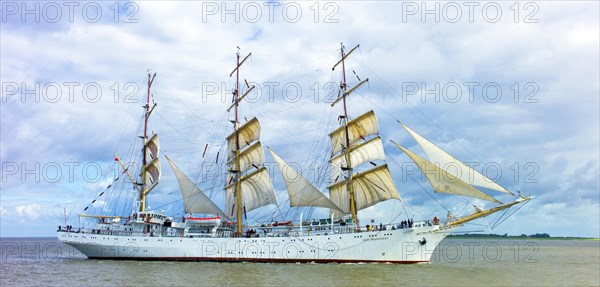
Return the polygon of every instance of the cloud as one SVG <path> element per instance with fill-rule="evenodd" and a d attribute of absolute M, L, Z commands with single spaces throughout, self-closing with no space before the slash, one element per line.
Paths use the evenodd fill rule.
<path fill-rule="evenodd" d="M 15 210 L 18 216 L 22 217 L 25 220 L 35 220 L 39 218 L 40 217 L 41 207 L 38 203 L 33 203 L 31 204 L 15 206 Z"/>
<path fill-rule="evenodd" d="M 0 228 L 2 237 L 28 237 L 51 236 L 55 230 L 56 225 L 60 224 L 64 224 L 65 213 L 64 207 L 68 200 L 60 202 L 31 200 L 27 201 L 17 200 L 4 200 L 3 196 L 3 202 L 0 208 L 0 214 L 3 218 L 0 222 Z"/>
<path fill-rule="evenodd" d="M 93 206 L 98 208 L 99 207 L 104 207 L 106 204 L 106 202 L 99 200 L 96 201 L 92 204 Z"/>
<path fill-rule="evenodd" d="M 471 22 L 463 4 L 462 17 L 454 24 L 442 9 L 439 22 L 432 19 L 436 15 L 406 14 L 406 2 L 267 2 L 186 2 L 142 1 L 123 6 L 116 18 L 109 6 L 115 3 L 99 3 L 103 15 L 96 23 L 76 12 L 73 22 L 63 17 L 58 23 L 25 21 L 16 16 L 8 16 L 2 26 L 0 74 L 2 85 L 0 156 L 2 160 L 2 215 L 41 216 L 42 204 L 30 200 L 36 197 L 55 205 L 72 200 L 73 210 L 81 210 L 117 177 L 121 177 L 113 188 L 125 191 L 110 200 L 133 203 L 132 184 L 112 160 L 115 153 L 127 161 L 139 158 L 141 127 L 148 69 L 158 74 L 153 86 L 153 99 L 157 104 L 149 129 L 160 134 L 162 152 L 172 157 L 202 188 L 220 201 L 222 197 L 223 176 L 204 173 L 208 165 L 224 158 L 223 138 L 230 133 L 233 114 L 224 112 L 230 103 L 234 80 L 228 76 L 235 66 L 235 52 L 252 55 L 242 68 L 242 79 L 258 85 L 255 94 L 240 106 L 240 118 L 260 118 L 263 143 L 275 149 L 287 161 L 296 162 L 324 191 L 328 185 L 326 167 L 329 147 L 327 134 L 338 125 L 339 105 L 333 108 L 324 100 L 336 98 L 341 72 L 330 70 L 339 57 L 339 41 L 349 49 L 360 43 L 360 47 L 346 62 L 350 86 L 367 77 L 371 80 L 348 99 L 349 114 L 354 117 L 372 108 L 377 113 L 391 171 L 410 214 L 429 219 L 441 209 L 428 193 L 453 210 L 460 211 L 465 202 L 434 193 L 418 176 L 415 183 L 401 168 L 407 157 L 386 141 L 391 138 L 418 152 L 418 148 L 395 121 L 400 120 L 467 163 L 496 164 L 503 170 L 499 182 L 509 188 L 536 195 L 534 202 L 513 217 L 526 225 L 500 227 L 515 233 L 547 232 L 551 234 L 563 232 L 559 224 L 537 224 L 536 217 L 565 223 L 551 214 L 559 208 L 574 215 L 570 220 L 597 217 L 600 131 L 599 109 L 598 3 L 534 2 L 539 11 L 531 16 L 539 21 L 525 24 L 525 13 L 515 19 L 508 3 L 499 3 L 504 13 L 497 23 L 484 18 L 479 4 Z M 179 205 L 176 179 L 164 168 L 162 185 L 151 194 L 152 206 Z M 384 203 L 361 212 L 367 219 L 390 220 L 384 209 L 404 212 L 398 203 Z M 577 228 L 577 233 L 598 236 L 598 223 Z M 61 176 L 53 183 L 52 167 L 61 166 Z M 257 3 L 262 15 L 256 22 L 251 13 Z M 239 4 L 238 14 L 223 15 L 223 8 L 234 9 Z M 276 189 L 282 191 L 284 186 L 274 171 Z M 299 7 L 303 15 L 295 22 L 293 11 Z M 423 2 L 430 7 L 449 3 Z M 502 96 L 494 99 L 497 86 Z M 93 177 L 95 167 L 102 173 Z"/>

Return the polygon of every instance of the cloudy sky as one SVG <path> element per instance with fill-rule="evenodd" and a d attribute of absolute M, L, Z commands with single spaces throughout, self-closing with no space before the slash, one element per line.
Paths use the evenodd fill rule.
<path fill-rule="evenodd" d="M 112 159 L 116 153 L 128 162 L 138 156 L 147 72 L 158 73 L 153 86 L 153 101 L 157 103 L 150 128 L 161 136 L 161 149 L 218 202 L 222 202 L 223 178 L 213 164 L 231 126 L 227 114 L 233 82 L 230 76 L 239 46 L 242 56 L 253 53 L 242 69 L 242 77 L 258 87 L 241 106 L 241 117 L 259 117 L 262 127 L 262 141 L 297 166 L 324 191 L 327 184 L 319 176 L 328 151 L 327 133 L 335 127 L 339 108 L 328 105 L 340 80 L 339 70 L 330 70 L 339 57 L 340 41 L 349 49 L 360 44 L 347 62 L 349 85 L 355 85 L 360 77 L 370 81 L 349 98 L 350 115 L 356 116 L 371 109 L 377 113 L 389 164 L 404 203 L 384 203 L 360 212 L 360 218 L 388 222 L 401 212 L 420 220 L 445 215 L 445 209 L 459 213 L 484 203 L 434 194 L 421 175 L 413 170 L 408 158 L 388 142 L 389 138 L 422 155 L 416 143 L 397 124 L 399 120 L 512 191 L 535 195 L 535 199 L 490 232 L 516 234 L 548 233 L 559 236 L 600 236 L 599 117 L 599 5 L 597 1 L 495 2 L 406 2 L 394 1 L 288 2 L 197 2 L 193 1 L 89 2 L 1 2 L 0 75 L 2 84 L 0 153 L 2 165 L 0 218 L 1 236 L 52 236 L 57 225 L 64 221 L 65 214 L 74 225 L 83 208 L 127 214 L 133 193 L 126 179 L 113 182 L 120 172 Z M 162 184 L 149 198 L 150 207 L 180 216 L 182 203 L 173 174 L 164 163 Z M 285 200 L 277 170 L 272 173 L 279 200 Z M 111 195 L 97 196 L 110 185 L 129 187 Z M 505 202 L 513 199 L 490 190 L 490 194 Z M 489 232 L 485 224 L 466 227 Z"/>

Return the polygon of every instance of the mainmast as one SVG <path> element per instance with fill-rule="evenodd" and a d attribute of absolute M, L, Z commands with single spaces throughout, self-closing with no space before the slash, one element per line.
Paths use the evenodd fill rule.
<path fill-rule="evenodd" d="M 361 85 L 368 81 L 368 78 L 362 81 L 350 90 L 348 91 L 345 64 L 345 59 L 360 46 L 358 45 L 352 49 L 346 54 L 344 50 L 344 46 L 341 42 L 340 53 L 341 51 L 341 59 L 333 66 L 332 70 L 335 70 L 336 66 L 341 63 L 342 67 L 342 81 L 340 85 L 341 96 L 337 98 L 331 106 L 333 106 L 342 99 L 343 103 L 343 114 L 342 119 L 345 132 L 345 146 L 343 151 L 346 162 L 346 167 L 342 167 L 346 174 L 346 189 L 349 195 L 349 204 L 354 224 L 358 226 L 358 221 L 356 203 L 354 189 L 352 185 L 352 180 L 353 172 L 350 155 L 351 147 L 351 143 L 349 134 L 347 104 L 346 97 Z"/>
<path fill-rule="evenodd" d="M 235 107 L 233 125 L 234 123 L 235 141 L 235 153 L 234 158 L 235 166 L 235 170 L 230 171 L 234 173 L 234 179 L 235 189 L 234 193 L 236 198 L 235 203 L 236 209 L 237 231 L 237 236 L 241 236 L 243 229 L 242 219 L 243 211 L 241 186 L 240 147 L 239 120 L 239 103 L 255 86 L 249 87 L 248 91 L 241 96 L 239 95 L 240 91 L 240 86 L 239 67 L 251 56 L 250 52 L 241 62 L 239 50 L 236 54 L 236 67 L 230 74 L 230 78 L 235 72 L 236 78 L 235 89 L 233 93 L 233 104 L 229 107 L 228 111 L 233 107 Z"/>

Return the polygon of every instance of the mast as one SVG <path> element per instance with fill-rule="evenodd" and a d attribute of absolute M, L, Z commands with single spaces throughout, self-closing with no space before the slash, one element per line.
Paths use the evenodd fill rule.
<path fill-rule="evenodd" d="M 243 213 L 241 185 L 240 150 L 239 120 L 239 103 L 254 87 L 253 85 L 244 95 L 240 96 L 240 88 L 239 69 L 242 64 L 250 57 L 251 53 L 250 53 L 240 62 L 240 57 L 239 46 L 236 55 L 236 67 L 229 76 L 231 77 L 235 71 L 236 77 L 235 89 L 233 93 L 233 105 L 229 107 L 228 111 L 233 107 L 235 108 L 234 113 L 234 120 L 233 120 L 235 136 L 235 151 L 234 160 L 235 164 L 234 177 L 235 190 L 234 192 L 236 199 L 235 203 L 236 209 L 237 231 L 237 236 L 241 236 L 243 230 L 242 217 Z"/>
<path fill-rule="evenodd" d="M 239 156 L 240 152 L 239 137 L 238 127 L 239 123 L 239 101 L 238 103 L 239 95 L 239 76 L 240 56 L 239 49 L 236 55 L 236 81 L 234 94 L 235 108 L 235 120 L 234 127 L 236 131 L 235 140 L 236 140 L 235 163 L 236 172 L 235 179 L 235 192 L 237 201 L 236 204 L 237 208 L 236 212 L 237 224 L 237 235 L 240 236 L 242 235 L 242 201 L 240 177 L 240 160 Z"/>
<path fill-rule="evenodd" d="M 342 95 L 333 102 L 332 106 L 336 104 L 341 99 L 343 102 L 343 116 L 342 116 L 345 133 L 345 146 L 343 151 L 346 162 L 346 167 L 343 168 L 346 174 L 346 189 L 349 195 L 349 204 L 354 224 L 359 227 L 357 213 L 356 202 L 354 190 L 352 183 L 353 170 L 352 167 L 350 153 L 351 149 L 351 145 L 349 133 L 348 120 L 347 105 L 346 96 L 348 95 L 365 82 L 369 80 L 367 79 L 362 81 L 350 90 L 347 89 L 347 82 L 345 66 L 345 59 L 360 46 L 358 45 L 352 49 L 346 54 L 344 50 L 344 46 L 341 42 L 340 53 L 341 51 L 341 59 L 333 66 L 332 70 L 334 70 L 337 65 L 341 63 L 343 80 L 340 86 Z"/>
<path fill-rule="evenodd" d="M 156 75 L 156 72 L 152 75 L 148 72 L 147 93 L 147 101 L 145 106 L 144 127 L 143 134 L 144 146 L 142 151 L 143 157 L 142 162 L 142 166 L 141 179 L 142 189 L 140 192 L 140 212 L 144 212 L 146 205 L 146 195 L 152 190 L 147 187 L 147 166 L 148 162 L 147 153 L 148 135 L 147 137 L 148 127 L 148 122 L 150 114 L 154 107 L 150 107 L 151 86 Z"/>
<path fill-rule="evenodd" d="M 347 86 L 345 66 L 345 55 L 343 43 L 341 43 L 340 52 L 341 50 L 342 69 L 343 81 L 341 85 L 341 88 L 344 95 L 343 98 L 343 109 L 344 113 L 343 120 L 344 124 L 345 134 L 346 147 L 344 151 L 347 166 L 346 173 L 346 187 L 349 194 L 349 205 L 353 220 L 356 226 L 359 226 L 357 214 L 354 190 L 352 185 L 351 180 L 353 173 L 350 155 L 350 143 L 348 125 L 347 103 L 346 98 Z"/>

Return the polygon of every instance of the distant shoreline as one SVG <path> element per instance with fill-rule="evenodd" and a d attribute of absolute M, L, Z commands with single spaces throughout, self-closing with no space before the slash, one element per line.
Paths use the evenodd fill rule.
<path fill-rule="evenodd" d="M 538 240 L 581 240 L 600 241 L 600 238 L 588 237 L 561 236 L 554 237 L 550 236 L 538 236 L 532 235 L 528 236 L 518 235 L 509 235 L 487 234 L 451 234 L 447 236 L 447 238 L 458 239 L 485 239 L 518 240 L 533 240 L 531 239 Z"/>

